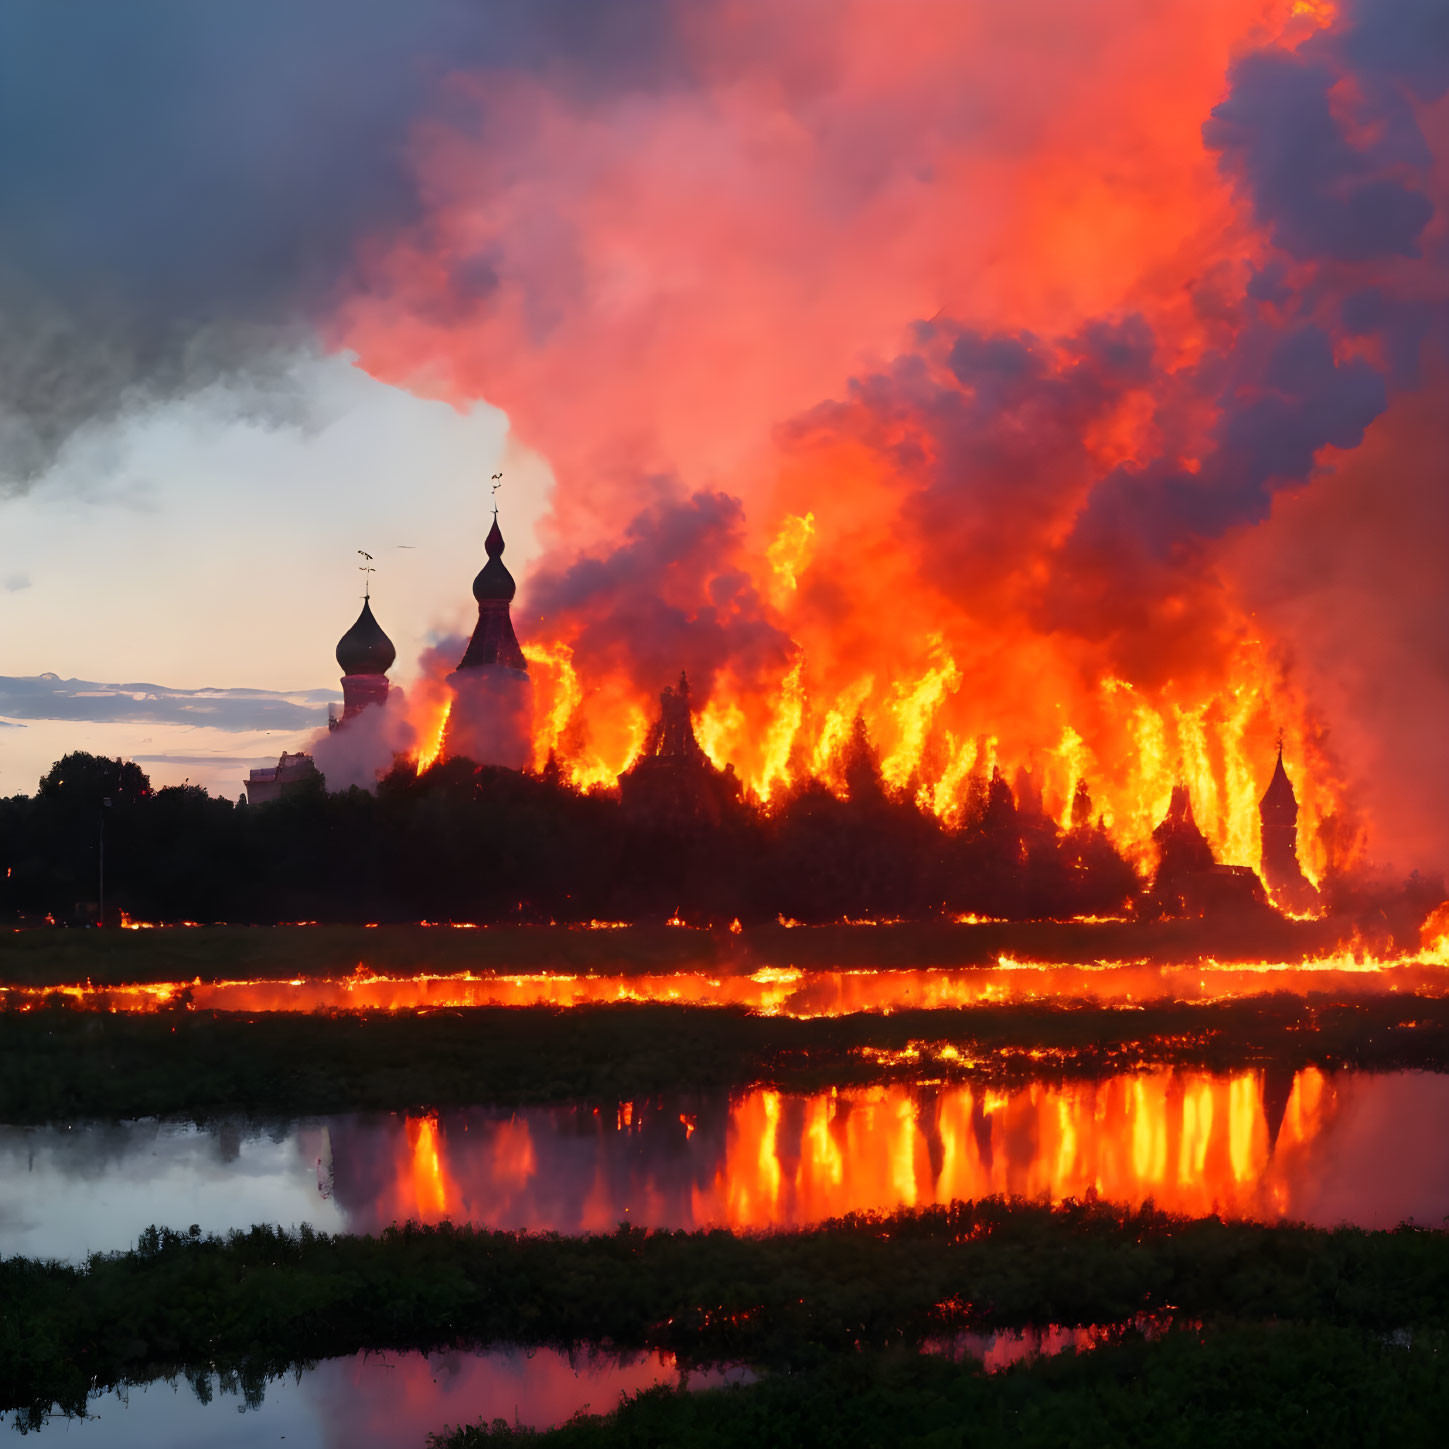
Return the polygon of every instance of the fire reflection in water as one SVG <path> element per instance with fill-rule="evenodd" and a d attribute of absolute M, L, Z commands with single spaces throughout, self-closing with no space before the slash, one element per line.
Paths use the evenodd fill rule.
<path fill-rule="evenodd" d="M 991 1091 L 968 1085 L 898 1085 L 803 1096 L 758 1090 L 733 1098 L 632 1102 L 626 1109 L 536 1108 L 509 1114 L 477 1110 L 407 1121 L 334 1121 L 331 1134 L 335 1195 L 353 1230 L 376 1230 L 397 1219 L 452 1220 L 508 1228 L 606 1232 L 623 1220 L 652 1226 L 754 1229 L 805 1224 L 856 1210 L 884 1211 L 1001 1194 L 1057 1200 L 1091 1194 L 1133 1206 L 1149 1199 L 1174 1212 L 1248 1217 L 1393 1222 L 1440 1200 L 1437 1180 L 1375 1187 L 1374 1153 L 1406 1154 L 1375 1125 L 1392 1116 L 1399 1131 L 1417 1130 L 1397 1105 L 1399 1087 L 1437 1080 L 1267 1069 L 1225 1076 L 1170 1070 Z M 1437 1092 L 1415 1119 L 1433 1139 L 1445 1105 Z"/>

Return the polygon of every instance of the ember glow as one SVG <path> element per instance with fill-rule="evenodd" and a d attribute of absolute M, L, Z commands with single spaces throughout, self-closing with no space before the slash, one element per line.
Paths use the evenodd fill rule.
<path fill-rule="evenodd" d="M 1145 962 L 1067 965 L 999 958 L 997 965 L 956 970 L 883 968 L 838 971 L 765 966 L 750 974 L 715 974 L 701 970 L 629 975 L 495 972 L 390 976 L 361 969 L 343 978 L 174 982 L 107 986 L 76 984 L 54 987 L 0 986 L 0 1009 L 31 1011 L 51 999 L 94 1012 L 153 1011 L 170 1007 L 241 1012 L 387 1011 L 482 1007 L 578 1006 L 631 1002 L 703 1007 L 737 1007 L 764 1014 L 802 1018 L 1038 1000 L 1120 1005 L 1158 1001 L 1204 1002 L 1285 991 L 1356 996 L 1392 991 L 1440 996 L 1449 991 L 1449 964 L 1442 949 L 1398 958 L 1359 957 L 1347 951 L 1299 963 L 1254 962 L 1157 965 Z"/>

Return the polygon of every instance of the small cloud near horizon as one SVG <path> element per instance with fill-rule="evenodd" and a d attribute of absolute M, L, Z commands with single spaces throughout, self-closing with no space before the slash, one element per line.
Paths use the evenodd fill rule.
<path fill-rule="evenodd" d="M 0 712 L 12 722 L 23 720 L 48 720 L 101 723 L 137 723 L 149 721 L 209 727 L 233 732 L 301 730 L 325 722 L 326 706 L 342 698 L 332 689 L 283 692 L 237 688 L 174 689 L 150 683 L 105 683 L 67 679 L 48 673 L 37 676 L 0 676 Z"/>

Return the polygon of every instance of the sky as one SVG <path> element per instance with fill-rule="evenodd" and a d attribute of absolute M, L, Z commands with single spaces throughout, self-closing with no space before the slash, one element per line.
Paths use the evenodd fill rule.
<path fill-rule="evenodd" d="M 1439 0 L 1018 0 L 698 0 L 265 1 L 234 8 L 14 2 L 0 18 L 0 516 L 0 791 L 24 790 L 64 747 L 132 754 L 162 783 L 187 777 L 235 794 L 244 762 L 297 746 L 337 685 L 330 649 L 357 609 L 356 548 L 374 553 L 376 614 L 398 646 L 397 682 L 433 683 L 469 618 L 495 471 L 521 640 L 533 650 L 536 750 L 555 749 L 582 782 L 624 767 L 660 688 L 688 669 L 705 747 L 765 796 L 812 773 L 829 778 L 844 721 L 861 712 L 892 780 L 947 813 L 972 771 L 1026 771 L 1056 812 L 1083 778 L 1115 827 L 1142 837 L 1182 778 L 1214 843 L 1242 859 L 1281 729 L 1312 867 L 1361 856 L 1397 870 L 1449 866 L 1448 770 L 1437 726 L 1449 705 L 1445 388 L 1449 311 L 1449 13 Z M 270 691 L 215 709 L 203 689 Z"/>
<path fill-rule="evenodd" d="M 158 785 L 187 780 L 235 797 L 248 770 L 304 746 L 341 692 L 333 649 L 362 606 L 361 549 L 373 554 L 375 610 L 403 660 L 413 661 L 427 644 L 471 627 L 471 578 L 483 562 L 482 537 L 491 518 L 489 474 L 504 469 L 512 557 L 528 558 L 549 478 L 542 461 L 511 445 L 506 416 L 483 403 L 464 410 L 375 382 L 346 357 L 298 357 L 277 380 L 307 413 L 301 426 L 259 416 L 223 382 L 75 437 L 39 483 L 0 501 L 0 636 L 5 639 L 0 717 L 15 723 L 0 736 L 0 793 L 28 793 L 58 755 L 75 748 L 138 759 Z M 248 691 L 227 710 L 201 709 L 195 690 Z M 119 700 L 103 687 L 127 685 Z"/>

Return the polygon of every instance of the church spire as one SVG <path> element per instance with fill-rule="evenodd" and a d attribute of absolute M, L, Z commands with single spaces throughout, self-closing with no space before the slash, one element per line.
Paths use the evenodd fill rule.
<path fill-rule="evenodd" d="M 472 590 L 478 605 L 478 621 L 466 652 L 458 666 L 459 671 L 499 667 L 527 673 L 527 664 L 517 640 L 511 620 L 510 606 L 516 592 L 516 582 L 502 561 L 505 544 L 497 516 L 495 489 L 495 511 L 491 527 L 485 541 L 486 562 L 473 581 Z"/>
<path fill-rule="evenodd" d="M 1304 874 L 1297 853 L 1297 830 L 1298 802 L 1284 764 L 1284 739 L 1280 730 L 1276 764 L 1268 786 L 1260 802 L 1260 862 L 1263 878 L 1273 899 L 1281 907 L 1299 913 L 1315 910 L 1318 905 L 1317 892 Z"/>
<path fill-rule="evenodd" d="M 1284 739 L 1280 730 L 1277 743 L 1278 747 L 1276 765 L 1266 791 L 1260 802 L 1260 819 L 1264 826 L 1295 827 L 1298 810 L 1295 792 L 1284 765 Z"/>

